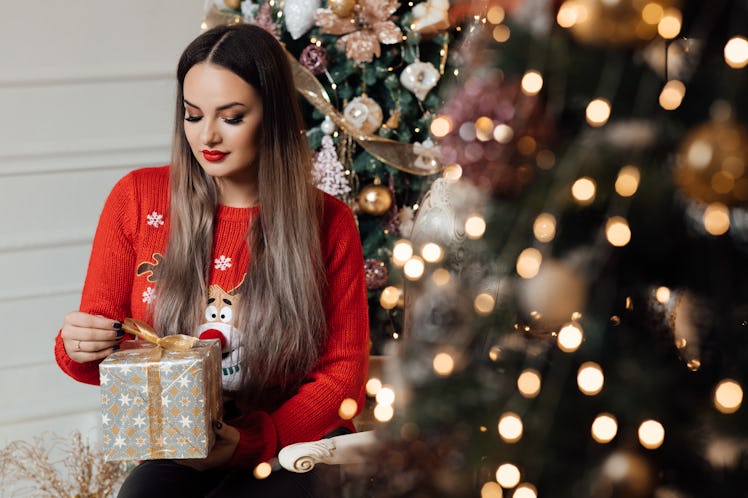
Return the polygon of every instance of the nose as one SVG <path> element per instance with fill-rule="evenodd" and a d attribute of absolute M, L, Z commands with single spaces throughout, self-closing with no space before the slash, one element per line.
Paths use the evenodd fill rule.
<path fill-rule="evenodd" d="M 203 128 L 201 132 L 201 141 L 207 146 L 212 146 L 220 143 L 221 139 L 217 129 L 215 121 L 211 119 L 209 119 L 204 120 L 204 124 Z"/>

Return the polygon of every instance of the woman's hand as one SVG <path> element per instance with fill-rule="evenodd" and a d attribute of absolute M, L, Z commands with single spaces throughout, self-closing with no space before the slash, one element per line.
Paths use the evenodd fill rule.
<path fill-rule="evenodd" d="M 216 441 L 214 446 L 206 458 L 202 459 L 195 459 L 173 460 L 176 462 L 189 467 L 202 471 L 222 466 L 230 461 L 234 454 L 240 438 L 240 432 L 235 428 L 219 421 L 214 424 L 216 437 Z"/>
<path fill-rule="evenodd" d="M 121 323 L 101 316 L 92 315 L 78 311 L 74 311 L 66 314 L 61 335 L 66 352 L 73 361 L 81 363 L 103 359 L 119 348 L 119 343 L 124 336 L 124 332 L 121 328 Z"/>

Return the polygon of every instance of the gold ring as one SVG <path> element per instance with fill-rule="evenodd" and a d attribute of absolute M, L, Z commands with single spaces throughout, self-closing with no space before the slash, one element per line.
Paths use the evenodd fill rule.
<path fill-rule="evenodd" d="M 76 348 L 76 352 L 80 352 L 81 350 L 81 342 L 80 339 L 77 343 Z"/>

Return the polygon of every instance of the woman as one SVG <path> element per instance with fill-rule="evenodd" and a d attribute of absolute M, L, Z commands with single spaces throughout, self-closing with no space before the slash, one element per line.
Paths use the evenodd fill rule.
<path fill-rule="evenodd" d="M 313 496 L 314 476 L 277 471 L 262 481 L 251 476 L 256 464 L 272 459 L 284 445 L 318 439 L 337 430 L 354 428 L 337 416 L 341 401 L 351 397 L 363 406 L 369 339 L 362 251 L 354 218 L 345 204 L 313 188 L 309 181 L 311 161 L 288 62 L 280 44 L 260 27 L 243 24 L 215 27 L 199 36 L 185 49 L 178 66 L 176 122 L 171 166 L 134 170 L 119 181 L 106 202 L 97 229 L 79 311 L 68 313 L 56 342 L 56 357 L 61 369 L 79 381 L 98 385 L 98 363 L 118 348 L 123 336 L 121 321 L 130 316 L 153 324 L 161 334 L 187 333 L 220 339 L 224 349 L 224 377 L 225 421 L 216 423 L 217 444 L 206 459 L 186 461 L 155 460 L 143 462 L 128 476 L 119 496 Z"/>

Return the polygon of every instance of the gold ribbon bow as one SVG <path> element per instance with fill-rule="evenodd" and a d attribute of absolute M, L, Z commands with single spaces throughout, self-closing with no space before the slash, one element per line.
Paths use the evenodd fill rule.
<path fill-rule="evenodd" d="M 316 108 L 331 119 L 342 130 L 353 137 L 359 145 L 377 159 L 399 170 L 416 175 L 430 175 L 440 172 L 443 168 L 438 152 L 434 148 L 416 147 L 412 144 L 400 142 L 375 135 L 364 133 L 343 116 L 332 104 L 324 88 L 317 78 L 290 53 L 286 51 L 292 70 L 294 81 L 297 91 L 309 101 Z"/>
<path fill-rule="evenodd" d="M 122 329 L 140 338 L 155 344 L 158 348 L 154 348 L 154 352 L 159 356 L 153 360 L 159 361 L 164 350 L 169 351 L 177 351 L 182 352 L 190 350 L 199 340 L 198 338 L 181 334 L 171 335 L 163 337 L 159 337 L 155 330 L 151 326 L 144 322 L 131 318 L 125 318 Z"/>

